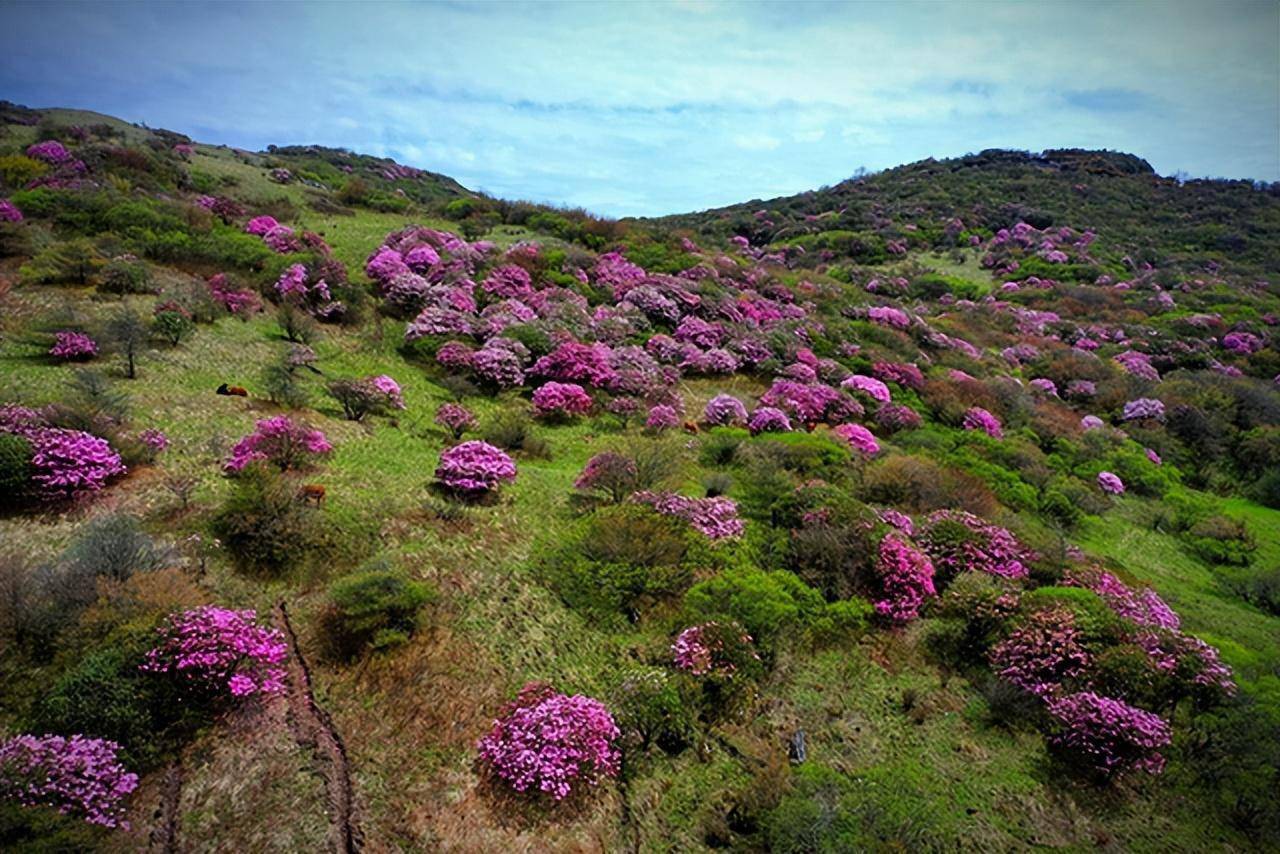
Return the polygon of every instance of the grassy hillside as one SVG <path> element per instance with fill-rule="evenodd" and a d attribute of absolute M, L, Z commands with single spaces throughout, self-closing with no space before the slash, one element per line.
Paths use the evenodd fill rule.
<path fill-rule="evenodd" d="M 160 840 L 179 850 L 320 850 L 349 832 L 367 850 L 742 851 L 949 850 L 1256 850 L 1275 846 L 1280 769 L 1280 395 L 1275 391 L 1279 205 L 1272 189 L 1167 183 L 1130 156 L 1049 153 L 918 164 L 800 197 L 654 222 L 626 223 L 476 196 L 442 175 L 398 172 L 386 161 L 305 147 L 236 153 L 76 111 L 7 112 L 0 148 L 3 193 L 24 215 L 0 230 L 0 402 L 36 409 L 44 429 L 81 430 L 107 439 L 129 470 L 66 501 L 39 494 L 27 467 L 0 520 L 0 732 L 112 737 L 141 782 L 124 804 L 130 828 L 105 829 L 42 807 L 0 806 L 0 840 L 12 850 L 134 850 Z M 1097 775 L 1077 753 L 1053 747 L 1049 707 L 995 674 L 991 650 L 1046 612 L 1067 613 L 1090 664 L 1057 679 L 1051 698 L 1093 689 L 1169 722 L 1165 773 Z M 476 744 L 528 682 L 602 700 L 619 724 L 620 768 L 558 803 L 514 792 L 477 755 Z M 166 616 L 206 604 L 255 611 L 261 624 L 297 632 L 285 689 L 242 699 L 138 673 Z M 260 420 L 282 415 L 322 432 L 334 449 L 294 470 L 259 475 L 285 502 L 253 504 L 254 475 L 228 473 L 223 465 Z M 445 403 L 463 404 L 478 420 L 461 439 L 485 439 L 513 458 L 517 477 L 486 496 L 451 494 L 435 473 L 456 439 L 435 420 Z M 339 651 L 341 584 L 363 574 L 426 591 L 404 627 Z M 699 674 L 675 663 L 671 646 L 687 627 L 737 623 L 752 636 L 732 669 Z M 743 530 L 718 540 L 628 497 L 635 488 L 731 500 Z M 872 603 L 893 601 L 885 540 L 927 557 L 936 588 L 907 619 L 888 620 Z M 1178 615 L 1180 627 L 1154 627 L 1078 581 L 1100 567 L 1133 595 L 1149 590 Z M 329 384 L 378 376 L 395 378 L 404 404 L 351 421 Z M 710 425 L 706 404 L 720 394 L 789 415 L 788 431 Z M 576 485 L 590 460 L 609 450 L 631 465 L 620 505 Z M 587 414 L 538 414 L 531 393 L 548 381 L 579 383 L 592 399 Z M 499 388 L 474 353 L 522 345 L 522 381 Z M 58 331 L 91 335 L 101 351 L 87 362 L 60 362 L 48 353 Z M 1018 571 L 982 572 L 993 524 L 1018 543 Z M 437 258 L 418 273 L 365 264 L 385 247 L 403 261 L 423 245 Z M 23 155 L 37 139 L 59 139 L 84 170 Z M 145 328 L 130 379 L 118 325 L 131 311 Z M 230 512 L 258 507 L 256 547 L 227 532 Z M 1021 221 L 1069 257 L 998 239 Z M 290 227 L 278 250 L 245 227 L 262 214 Z M 987 527 L 947 535 L 932 514 L 960 509 Z M 875 376 L 906 415 L 843 379 Z M 1228 688 L 1192 648 L 1208 642 L 1230 669 Z M 263 310 L 228 311 L 219 288 L 247 291 Z M 568 340 L 597 345 L 592 355 L 538 362 Z M 955 572 L 944 572 L 949 535 L 972 547 Z M 1173 668 L 1139 645 L 1147 634 L 1177 651 Z M 135 519 L 135 533 L 90 537 L 97 524 Z M 851 424 L 873 432 L 874 453 L 836 431 Z M 1235 249 L 1205 242 L 1217 222 L 1243 242 Z M 1127 404 L 1158 399 L 1161 417 L 1127 417 Z M 145 428 L 168 437 L 158 455 L 138 446 Z M 975 407 L 999 422 L 993 436 L 972 427 Z M 176 345 L 156 317 L 185 315 Z M 1123 496 L 1099 487 L 1101 470 L 1123 478 Z M 909 515 L 915 531 L 896 531 L 889 509 Z M 466 344 L 470 361 L 448 361 L 450 342 Z M 1151 371 L 1124 367 L 1130 351 L 1145 355 Z M 293 495 L 322 484 L 318 506 Z M 292 388 L 277 381 L 293 358 Z"/>

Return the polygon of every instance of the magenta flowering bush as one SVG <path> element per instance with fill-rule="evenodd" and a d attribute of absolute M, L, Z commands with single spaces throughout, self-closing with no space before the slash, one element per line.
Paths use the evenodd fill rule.
<path fill-rule="evenodd" d="M 900 329 L 906 329 L 910 327 L 911 319 L 907 313 L 899 309 L 889 306 L 870 307 L 867 312 L 868 319 L 876 323 Z"/>
<path fill-rule="evenodd" d="M 1122 418 L 1126 421 L 1152 419 L 1158 421 L 1163 421 L 1165 416 L 1165 406 L 1160 400 L 1148 398 L 1139 398 L 1128 402 L 1124 405 Z"/>
<path fill-rule="evenodd" d="M 129 772 L 117 757 L 121 746 L 112 741 L 75 735 L 68 738 L 55 735 L 20 735 L 0 744 L 0 797 L 27 806 L 44 806 L 53 808 L 65 815 L 81 818 L 88 823 L 110 828 L 127 827 L 125 800 L 138 786 L 138 775 Z"/>
<path fill-rule="evenodd" d="M 638 476 L 638 466 L 633 458 L 616 452 L 605 451 L 591 457 L 575 481 L 574 487 L 585 492 L 606 494 L 614 503 L 620 502 L 633 492 Z"/>
<path fill-rule="evenodd" d="M 1172 742 L 1169 723 L 1157 715 L 1129 705 L 1120 700 L 1086 691 L 1048 700 L 1046 706 L 1053 723 L 1048 742 L 1055 751 L 1083 769 L 1108 779 L 1135 769 L 1156 775 L 1163 770 L 1166 761 L 1160 751 Z"/>
<path fill-rule="evenodd" d="M 1180 619 L 1171 607 L 1167 605 L 1153 589 L 1147 588 L 1140 591 L 1133 590 L 1113 574 L 1095 567 L 1073 567 L 1064 576 L 1063 585 L 1087 588 L 1098 594 L 1115 613 L 1140 625 L 1176 631 L 1180 628 Z"/>
<path fill-rule="evenodd" d="M 922 426 L 923 420 L 917 412 L 908 406 L 890 403 L 881 406 L 876 412 L 875 418 L 878 426 L 890 433 L 894 433 L 904 430 L 916 429 Z"/>
<path fill-rule="evenodd" d="M 246 318 L 262 309 L 262 301 L 259 295 L 252 290 L 241 288 L 235 288 L 229 281 L 225 274 L 219 273 L 211 277 L 208 281 L 211 297 L 231 314 L 242 318 Z"/>
<path fill-rule="evenodd" d="M 909 542 L 904 535 L 891 530 L 878 544 L 875 571 L 880 588 L 873 605 L 878 614 L 895 624 L 903 624 L 916 618 L 926 600 L 936 595 L 933 579 L 934 567 L 928 556 Z"/>
<path fill-rule="evenodd" d="M 0 199 L 0 222 L 6 222 L 15 223 L 22 222 L 24 218 L 21 210 L 8 199 Z"/>
<path fill-rule="evenodd" d="M 979 407 L 972 407 L 965 412 L 962 425 L 964 430 L 979 430 L 996 439 L 1003 439 L 1003 430 L 999 419 L 987 410 Z"/>
<path fill-rule="evenodd" d="M 552 381 L 544 384 L 532 393 L 532 403 L 536 416 L 566 418 L 587 414 L 593 406 L 592 399 L 582 386 L 575 383 L 563 383 Z"/>
<path fill-rule="evenodd" d="M 680 412 L 674 406 L 666 404 L 657 404 L 650 408 L 646 417 L 645 426 L 648 430 L 661 431 L 675 428 L 681 425 Z"/>
<path fill-rule="evenodd" d="M 875 436 L 866 428 L 857 424 L 842 424 L 833 428 L 833 433 L 844 441 L 854 450 L 866 456 L 871 456 L 879 452 L 880 446 Z"/>
<path fill-rule="evenodd" d="M 251 463 L 259 461 L 270 463 L 283 471 L 297 468 L 316 457 L 327 455 L 333 448 L 321 431 L 296 422 L 287 416 L 282 415 L 258 421 L 254 432 L 243 438 L 233 446 L 230 456 L 224 464 L 224 469 L 229 472 L 239 472 Z"/>
<path fill-rule="evenodd" d="M 463 405 L 456 403 L 445 403 L 438 408 L 434 418 L 434 423 L 447 429 L 454 440 L 460 439 L 463 434 L 477 425 L 477 420 L 474 414 Z"/>
<path fill-rule="evenodd" d="M 697 531 L 713 541 L 737 537 L 744 531 L 745 523 L 739 518 L 736 502 L 726 497 L 691 498 L 668 492 L 645 492 L 636 492 L 631 499 L 651 506 L 660 514 L 672 516 L 685 520 Z"/>
<path fill-rule="evenodd" d="M 449 490 L 466 495 L 480 495 L 495 490 L 504 482 L 514 481 L 517 474 L 515 463 L 504 451 L 483 441 L 470 440 L 443 451 L 434 476 Z"/>
<path fill-rule="evenodd" d="M 965 571 L 979 571 L 1005 578 L 1024 578 L 1030 573 L 1027 564 L 1033 554 L 1018 542 L 1011 532 L 963 510 L 939 510 L 930 514 L 918 528 L 917 538 L 941 574 L 948 578 Z"/>
<path fill-rule="evenodd" d="M 100 490 L 111 479 L 126 472 L 126 467 L 119 456 L 106 440 L 82 431 L 40 427 L 20 432 L 32 445 L 32 480 L 44 499 L 55 501 L 74 499 Z"/>
<path fill-rule="evenodd" d="M 752 413 L 748 422 L 748 429 L 754 434 L 766 432 L 786 432 L 792 429 L 791 421 L 785 412 L 779 409 L 767 406 L 760 406 Z"/>
<path fill-rule="evenodd" d="M 276 219 L 268 215 L 260 215 L 249 220 L 245 227 L 244 231 L 249 234 L 257 236 L 263 236 L 280 225 Z"/>
<path fill-rule="evenodd" d="M 737 398 L 731 395 L 722 393 L 715 396 L 707 403 L 704 409 L 704 421 L 709 424 L 720 426 L 743 425 L 747 423 L 748 415 L 745 405 Z"/>
<path fill-rule="evenodd" d="M 568 340 L 536 361 L 530 370 L 533 375 L 566 382 L 584 382 L 594 387 L 604 387 L 616 374 L 610 363 L 610 348 L 602 343 L 586 344 Z"/>
<path fill-rule="evenodd" d="M 285 670 L 282 665 L 288 653 L 288 645 L 279 629 L 258 625 L 254 610 L 239 611 L 204 605 L 195 609 L 172 615 L 158 631 L 161 640 L 147 654 L 141 668 L 148 672 L 172 674 L 193 688 L 217 698 L 240 698 L 254 694 L 274 694 L 284 691 Z"/>
<path fill-rule="evenodd" d="M 677 668 L 697 677 L 713 677 L 721 679 L 732 679 L 742 671 L 743 659 L 759 661 L 759 654 L 755 651 L 752 637 L 737 624 L 724 625 L 714 621 L 689 627 L 679 633 L 671 648 L 673 662 Z"/>
<path fill-rule="evenodd" d="M 1039 697 L 1047 696 L 1058 691 L 1064 682 L 1083 675 L 1090 663 L 1090 657 L 1083 644 L 1072 613 L 1064 609 L 1046 609 L 1033 612 L 1006 638 L 991 649 L 988 657 L 992 668 L 1000 678 Z"/>
<path fill-rule="evenodd" d="M 872 375 L 886 383 L 892 382 L 909 389 L 919 391 L 924 388 L 924 376 L 915 364 L 883 362 L 875 362 L 872 366 Z"/>
<path fill-rule="evenodd" d="M 616 776 L 620 772 L 621 754 L 616 744 L 620 732 L 608 710 L 600 701 L 585 696 L 560 694 L 546 684 L 528 683 L 494 722 L 491 731 L 478 742 L 478 758 L 483 765 L 517 792 L 542 792 L 558 802 L 583 786 L 595 786 L 603 779 Z"/>
<path fill-rule="evenodd" d="M 1101 418 L 1094 415 L 1086 415 L 1081 418 L 1080 425 L 1084 431 L 1099 429 L 1105 426 Z"/>
<path fill-rule="evenodd" d="M 513 388 L 521 385 L 525 382 L 524 362 L 518 353 L 506 348 L 487 345 L 474 353 L 470 357 L 470 367 L 477 378 L 499 388 Z"/>
<path fill-rule="evenodd" d="M 876 403 L 889 403 L 891 399 L 891 391 L 885 383 L 873 377 L 856 374 L 845 379 L 840 385 L 844 388 L 864 394 Z"/>
<path fill-rule="evenodd" d="M 72 331 L 60 331 L 55 334 L 55 342 L 48 352 L 50 356 L 65 361 L 82 361 L 90 359 L 98 354 L 98 345 L 91 337 L 83 333 Z"/>
<path fill-rule="evenodd" d="M 1113 473 L 1108 471 L 1101 471 L 1097 476 L 1097 482 L 1100 488 L 1103 491 L 1111 495 L 1120 495 L 1125 493 L 1125 486 L 1121 479 Z"/>
<path fill-rule="evenodd" d="M 1222 347 L 1231 352 L 1243 355 L 1250 355 L 1262 349 L 1265 345 L 1263 339 L 1251 333 L 1243 331 L 1235 331 L 1223 336 L 1221 343 Z"/>
<path fill-rule="evenodd" d="M 31 144 L 26 150 L 26 156 L 39 160 L 51 165 L 58 166 L 68 163 L 72 158 L 71 154 L 62 143 L 55 140 L 47 140 Z"/>

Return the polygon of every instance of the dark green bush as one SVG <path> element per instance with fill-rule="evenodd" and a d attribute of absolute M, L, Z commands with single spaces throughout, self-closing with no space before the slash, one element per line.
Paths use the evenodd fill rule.
<path fill-rule="evenodd" d="M 385 562 L 337 580 L 329 586 L 329 607 L 323 619 L 326 637 L 335 658 L 350 659 L 367 650 L 383 650 L 405 643 L 417 629 L 419 610 L 436 597 L 432 588 L 389 568 Z"/>
<path fill-rule="evenodd" d="M 820 592 L 808 586 L 793 573 L 785 571 L 768 572 L 748 566 L 735 566 L 690 588 L 685 598 L 686 609 L 696 622 L 719 619 L 736 621 L 744 627 L 761 646 L 768 647 L 782 638 L 788 631 L 807 628 L 824 615 L 827 606 Z"/>
<path fill-rule="evenodd" d="M 265 465 L 249 465 L 235 479 L 232 492 L 213 518 L 213 529 L 242 569 L 270 575 L 278 575 L 300 564 L 321 541 L 315 509 L 297 500 L 295 486 L 282 475 Z"/>
<path fill-rule="evenodd" d="M 99 291 L 118 295 L 147 293 L 151 292 L 151 273 L 146 263 L 130 256 L 123 256 L 112 259 L 103 267 L 98 287 Z"/>
<path fill-rule="evenodd" d="M 25 500 L 33 469 L 31 464 L 32 450 L 29 440 L 14 434 L 0 433 L 0 507 L 12 507 L 21 506 Z"/>
<path fill-rule="evenodd" d="M 692 741 L 695 735 L 694 704 L 685 687 L 688 683 L 666 670 L 638 667 L 624 671 L 610 696 L 610 708 L 626 743 L 643 750 L 653 745 L 670 754 L 678 753 Z"/>

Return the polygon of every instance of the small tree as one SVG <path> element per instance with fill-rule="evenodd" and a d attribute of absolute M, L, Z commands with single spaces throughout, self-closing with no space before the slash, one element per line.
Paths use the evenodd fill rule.
<path fill-rule="evenodd" d="M 194 328 L 194 324 L 189 316 L 177 309 L 166 309 L 156 312 L 152 322 L 152 327 L 156 334 L 167 341 L 171 346 L 177 346 Z"/>
<path fill-rule="evenodd" d="M 122 309 L 111 318 L 107 325 L 105 337 L 111 350 L 122 356 L 126 362 L 126 376 L 131 379 L 136 378 L 136 363 L 138 358 L 147 348 L 149 333 L 148 326 L 138 314 L 131 309 Z"/>

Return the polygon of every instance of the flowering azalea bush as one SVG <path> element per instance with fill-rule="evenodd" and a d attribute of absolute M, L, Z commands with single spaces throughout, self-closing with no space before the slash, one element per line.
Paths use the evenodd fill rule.
<path fill-rule="evenodd" d="M 1165 408 L 1162 401 L 1150 398 L 1139 398 L 1126 402 L 1123 409 L 1122 418 L 1127 421 L 1150 419 L 1160 421 L 1164 420 L 1165 414 Z"/>
<path fill-rule="evenodd" d="M 731 679 L 743 672 L 744 667 L 759 660 L 750 635 L 736 624 L 723 625 L 713 621 L 689 627 L 680 632 L 671 648 L 673 661 L 676 667 L 694 676 Z"/>
<path fill-rule="evenodd" d="M 748 429 L 754 434 L 766 432 L 786 432 L 791 430 L 791 422 L 786 413 L 776 408 L 765 406 L 760 406 L 752 413 L 748 422 Z"/>
<path fill-rule="evenodd" d="M 690 498 L 672 493 L 638 492 L 632 497 L 636 501 L 650 505 L 659 513 L 685 520 L 697 531 L 712 541 L 736 537 L 743 532 L 745 525 L 739 517 L 736 502 L 723 496 L 704 498 Z"/>
<path fill-rule="evenodd" d="M 638 476 L 638 468 L 634 459 L 623 454 L 606 451 L 597 454 L 590 458 L 574 483 L 574 487 L 579 490 L 607 495 L 612 502 L 617 503 L 622 501 L 634 491 Z"/>
<path fill-rule="evenodd" d="M 863 426 L 851 423 L 838 425 L 833 429 L 833 433 L 843 440 L 854 450 L 866 456 L 872 456 L 880 451 L 880 446 L 875 436 Z"/>
<path fill-rule="evenodd" d="M 456 403 L 445 403 L 438 408 L 433 421 L 448 430 L 452 438 L 456 441 L 468 430 L 474 429 L 477 424 L 477 420 L 474 414 L 463 405 Z"/>
<path fill-rule="evenodd" d="M 526 685 L 493 723 L 492 729 L 477 745 L 480 763 L 517 792 L 541 792 L 559 802 L 584 786 L 596 786 L 602 779 L 618 776 L 622 756 L 616 744 L 620 732 L 608 710 L 600 701 L 581 695 L 564 695 L 544 684 L 531 683 Z"/>
<path fill-rule="evenodd" d="M 83 431 L 49 427 L 43 417 L 34 411 L 23 407 L 0 406 L 0 433 L 9 433 L 25 438 L 31 447 L 30 480 L 40 497 L 49 501 L 62 501 L 82 497 L 102 489 L 110 479 L 126 473 L 127 469 L 119 455 L 106 440 Z"/>
<path fill-rule="evenodd" d="M 646 417 L 645 427 L 654 431 L 661 431 L 675 428 L 680 425 L 680 414 L 673 405 L 659 404 L 650 408 Z"/>
<path fill-rule="evenodd" d="M 6 222 L 15 223 L 22 222 L 24 218 L 21 210 L 8 199 L 0 199 L 0 222 Z"/>
<path fill-rule="evenodd" d="M 483 441 L 471 440 L 447 449 L 441 454 L 440 461 L 435 473 L 436 478 L 448 489 L 461 494 L 478 495 L 493 491 L 503 483 L 513 481 L 518 473 L 515 464 L 505 452 Z"/>
<path fill-rule="evenodd" d="M 19 735 L 0 744 L 0 797 L 23 805 L 52 807 L 65 815 L 81 818 L 88 823 L 110 828 L 125 826 L 125 800 L 138 786 L 138 775 L 128 772 L 117 756 L 121 746 L 112 741 L 78 735 L 67 737 L 55 735 Z"/>
<path fill-rule="evenodd" d="M 585 414 L 591 411 L 593 403 L 589 394 L 578 383 L 564 383 L 551 381 L 544 384 L 533 392 L 532 403 L 535 413 L 542 417 L 555 417 L 566 418 Z"/>
<path fill-rule="evenodd" d="M 1071 612 L 1064 609 L 1044 609 L 1032 613 L 1013 632 L 989 651 L 989 660 L 993 670 L 1004 680 L 1037 696 L 1043 697 L 1058 691 L 1063 683 L 1084 673 L 1090 662 L 1090 657 L 1081 642 L 1081 636 Z"/>
<path fill-rule="evenodd" d="M 738 398 L 723 393 L 715 396 L 707 403 L 704 412 L 704 420 L 709 424 L 720 426 L 743 425 L 747 422 L 748 414 L 744 405 Z"/>
<path fill-rule="evenodd" d="M 1047 708 L 1053 724 L 1047 741 L 1055 751 L 1084 770 L 1108 779 L 1134 769 L 1157 775 L 1164 769 L 1165 759 L 1159 751 L 1172 742 L 1171 726 L 1158 715 L 1132 706 L 1120 700 L 1086 691 L 1048 700 Z"/>
<path fill-rule="evenodd" d="M 933 579 L 934 567 L 928 556 L 917 548 L 898 532 L 890 532 L 882 538 L 877 548 L 875 572 L 880 588 L 879 597 L 873 602 L 876 612 L 893 623 L 902 624 L 917 618 L 925 600 L 936 595 Z"/>
<path fill-rule="evenodd" d="M 331 396 L 342 405 L 345 417 L 358 422 L 368 415 L 378 415 L 405 408 L 401 387 L 394 379 L 386 375 L 378 375 L 359 379 L 345 379 L 332 381 L 327 388 Z"/>
<path fill-rule="evenodd" d="M 965 412 L 962 425 L 964 430 L 979 430 L 996 439 L 1003 439 L 1003 430 L 999 419 L 987 410 L 979 407 L 972 407 Z"/>
<path fill-rule="evenodd" d="M 957 510 L 939 510 L 930 514 L 919 528 L 917 538 L 942 575 L 948 578 L 965 571 L 978 571 L 1006 578 L 1024 578 L 1030 573 L 1027 564 L 1033 554 L 1018 542 L 1012 533 L 965 511 Z"/>
<path fill-rule="evenodd" d="M 891 399 L 891 391 L 885 383 L 873 377 L 855 374 L 842 381 L 841 386 L 852 391 L 864 394 L 873 401 L 877 403 L 889 403 Z"/>
<path fill-rule="evenodd" d="M 1125 486 L 1121 479 L 1113 473 L 1108 471 L 1101 471 L 1097 476 L 1097 482 L 1102 491 L 1112 495 L 1120 495 L 1125 493 Z"/>
<path fill-rule="evenodd" d="M 254 432 L 243 438 L 232 447 L 229 458 L 224 464 L 224 469 L 229 472 L 239 472 L 252 462 L 260 461 L 270 463 L 283 471 L 297 468 L 313 458 L 326 455 L 332 451 L 332 446 L 322 432 L 294 421 L 283 415 L 257 421 Z"/>
<path fill-rule="evenodd" d="M 165 625 L 159 629 L 160 642 L 148 652 L 141 669 L 150 672 L 172 674 L 194 689 L 216 698 L 225 697 L 239 698 L 255 694 L 272 694 L 284 691 L 285 670 L 282 666 L 288 652 L 288 646 L 280 630 L 258 625 L 254 610 L 239 611 L 210 606 L 205 606 L 170 616 Z"/>
<path fill-rule="evenodd" d="M 91 337 L 83 333 L 72 331 L 60 331 L 55 334 L 55 342 L 48 352 L 50 356 L 63 361 L 82 361 L 90 359 L 98 354 L 98 345 Z"/>
<path fill-rule="evenodd" d="M 46 140 L 29 145 L 26 151 L 27 156 L 55 166 L 64 164 L 72 160 L 72 155 L 61 142 L 54 140 Z"/>

